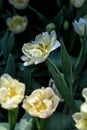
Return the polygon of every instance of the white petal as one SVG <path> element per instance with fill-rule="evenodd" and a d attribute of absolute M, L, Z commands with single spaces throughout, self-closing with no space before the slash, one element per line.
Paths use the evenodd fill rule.
<path fill-rule="evenodd" d="M 55 50 L 56 49 L 61 45 L 59 41 L 56 40 L 55 44 L 54 45 L 51 49 L 51 51 Z"/>
<path fill-rule="evenodd" d="M 47 54 L 46 56 L 44 56 L 36 60 L 35 59 L 35 64 L 38 64 L 44 62 L 48 56 Z"/>
<path fill-rule="evenodd" d="M 29 58 L 27 56 L 23 55 L 22 57 L 21 55 L 21 59 L 24 61 L 28 60 Z"/>

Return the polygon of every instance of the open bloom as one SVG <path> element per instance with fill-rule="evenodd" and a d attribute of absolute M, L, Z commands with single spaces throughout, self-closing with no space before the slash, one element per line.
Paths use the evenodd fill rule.
<path fill-rule="evenodd" d="M 87 130 L 87 113 L 81 112 L 77 112 L 79 113 L 75 113 L 73 116 L 74 121 L 75 119 L 76 124 L 75 125 L 77 129 L 82 130 Z"/>
<path fill-rule="evenodd" d="M 82 6 L 84 4 L 85 0 L 70 0 L 70 2 L 74 7 L 78 8 Z"/>
<path fill-rule="evenodd" d="M 75 125 L 77 129 L 82 130 L 87 130 L 87 88 L 85 88 L 84 90 L 83 88 L 82 94 L 85 99 L 85 101 L 80 107 L 80 112 L 75 113 L 73 116 L 72 116 L 76 124 Z"/>
<path fill-rule="evenodd" d="M 59 98 L 50 87 L 44 88 L 42 87 L 41 89 L 37 89 L 32 92 L 30 96 L 26 96 L 26 99 L 24 99 L 22 107 L 31 115 L 36 117 L 43 118 L 48 118 L 55 110 L 59 102 Z"/>
<path fill-rule="evenodd" d="M 23 100 L 25 91 L 25 85 L 24 84 L 20 82 L 15 79 L 13 79 L 10 75 L 6 74 L 3 74 L 0 79 L 0 103 L 2 108 L 9 110 L 16 108 L 17 108 L 19 103 Z"/>
<path fill-rule="evenodd" d="M 45 61 L 45 59 L 49 56 L 50 52 L 58 48 L 60 45 L 59 41 L 57 41 L 57 36 L 55 31 L 54 30 L 52 31 L 51 32 L 49 36 L 48 32 L 43 32 L 43 33 L 36 36 L 35 41 L 32 41 L 32 43 L 28 43 L 23 45 L 22 52 L 25 54 L 21 57 L 23 61 L 25 61 L 24 64 L 24 66 L 27 66 L 33 64 L 38 64 Z"/>
<path fill-rule="evenodd" d="M 9 0 L 9 3 L 15 7 L 15 8 L 20 10 L 24 9 L 28 6 L 29 0 Z"/>
<path fill-rule="evenodd" d="M 74 19 L 73 25 L 75 32 L 80 36 L 84 36 L 85 32 L 85 26 L 86 28 L 86 35 L 87 33 L 87 18 L 80 18 L 78 22 L 75 20 Z"/>
<path fill-rule="evenodd" d="M 16 34 L 19 33 L 23 32 L 26 28 L 28 24 L 28 20 L 26 16 L 22 16 L 16 15 L 15 16 L 8 18 L 6 22 L 9 29 L 11 31 L 15 32 Z"/>

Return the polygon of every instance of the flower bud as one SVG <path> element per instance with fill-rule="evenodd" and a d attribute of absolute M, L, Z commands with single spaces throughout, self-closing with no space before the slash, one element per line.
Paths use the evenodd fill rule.
<path fill-rule="evenodd" d="M 55 24 L 53 23 L 51 23 L 46 26 L 46 30 L 50 33 L 51 31 L 55 29 Z"/>

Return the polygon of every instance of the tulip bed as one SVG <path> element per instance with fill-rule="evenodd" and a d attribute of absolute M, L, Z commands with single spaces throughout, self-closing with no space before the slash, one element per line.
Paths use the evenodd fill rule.
<path fill-rule="evenodd" d="M 3 1 L 5 0 L 0 0 L 0 130 L 87 130 L 87 1 L 85 0 L 37 0 L 39 1 L 31 0 L 11 0 Z"/>

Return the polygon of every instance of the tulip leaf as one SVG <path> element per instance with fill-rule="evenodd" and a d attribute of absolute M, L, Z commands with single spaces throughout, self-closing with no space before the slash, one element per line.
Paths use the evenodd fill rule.
<path fill-rule="evenodd" d="M 14 42 L 14 32 L 13 32 L 8 36 L 8 40 L 6 41 L 5 52 L 4 57 L 5 55 L 5 59 L 7 59 L 9 55 L 13 50 Z"/>
<path fill-rule="evenodd" d="M 80 51 L 78 59 L 74 69 L 73 76 L 73 82 L 75 82 L 75 80 L 76 80 L 84 65 L 86 61 L 87 57 L 87 38 L 86 36 L 82 42 L 82 47 Z"/>
<path fill-rule="evenodd" d="M 48 69 L 50 73 L 53 78 L 54 81 L 59 92 L 64 99 L 67 104 L 73 113 L 77 111 L 78 111 L 77 108 L 77 107 L 74 100 L 73 96 L 70 91 L 70 90 L 67 85 L 65 81 L 63 76 L 58 69 L 48 57 L 46 63 L 47 63 Z"/>
<path fill-rule="evenodd" d="M 9 34 L 7 30 L 2 37 L 0 39 L 0 56 L 5 53 L 5 48 L 8 38 L 8 36 Z"/>
<path fill-rule="evenodd" d="M 15 66 L 14 59 L 11 53 L 8 58 L 6 67 L 5 68 L 4 73 L 7 73 L 14 77 L 15 77 Z"/>
<path fill-rule="evenodd" d="M 8 130 L 8 123 L 3 123 L 5 122 L 1 123 L 0 124 L 0 130 Z"/>
<path fill-rule="evenodd" d="M 50 118 L 47 128 L 47 130 L 74 130 L 73 127 L 73 123 L 74 125 L 71 115 L 67 114 L 69 115 L 65 114 L 63 114 L 55 112 Z M 67 122 L 68 122 L 68 123 L 67 124 Z"/>
<path fill-rule="evenodd" d="M 32 130 L 33 121 L 32 118 L 31 119 L 30 118 L 28 122 L 27 119 L 21 119 L 20 123 L 18 125 L 15 129 L 16 130 Z"/>
<path fill-rule="evenodd" d="M 66 81 L 69 85 L 70 88 L 72 84 L 72 67 L 69 55 L 64 45 L 63 41 L 61 41 L 61 52 L 62 64 L 62 68 L 64 73 L 64 77 Z"/>

